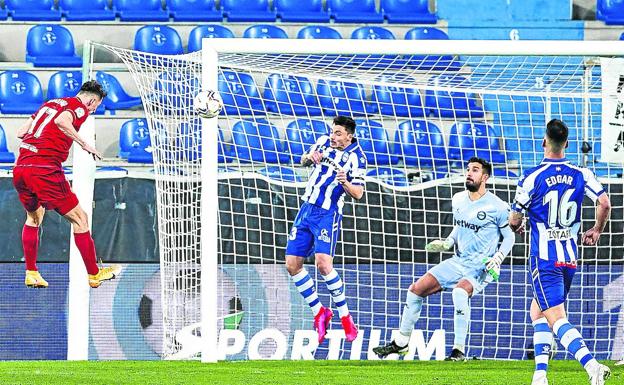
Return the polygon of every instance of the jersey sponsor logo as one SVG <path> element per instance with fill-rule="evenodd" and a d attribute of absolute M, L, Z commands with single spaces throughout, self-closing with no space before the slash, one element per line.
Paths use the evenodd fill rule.
<path fill-rule="evenodd" d="M 477 215 L 477 218 L 480 220 L 484 220 L 486 217 L 486 213 L 483 211 L 479 211 Z"/>
<path fill-rule="evenodd" d="M 458 226 L 462 227 L 475 231 L 475 233 L 479 231 L 482 227 L 482 226 L 476 224 L 470 223 L 464 220 L 455 220 L 455 225 Z"/>
<path fill-rule="evenodd" d="M 544 180 L 549 187 L 554 185 L 557 184 L 566 183 L 564 184 L 572 185 L 573 181 L 573 177 L 569 175 L 556 175 L 548 177 Z"/>
<path fill-rule="evenodd" d="M 78 118 L 82 118 L 85 114 L 85 110 L 81 107 L 80 107 L 76 109 L 75 112 Z"/>
<path fill-rule="evenodd" d="M 35 153 L 38 153 L 38 149 L 34 146 L 23 142 L 20 144 L 20 148 L 23 148 Z"/>
<path fill-rule="evenodd" d="M 321 233 L 318 237 L 318 240 L 320 240 L 326 243 L 330 243 L 331 241 L 330 236 L 329 238 L 327 229 L 323 229 L 322 228 Z"/>
<path fill-rule="evenodd" d="M 345 153 L 343 153 L 342 158 L 342 162 L 347 162 L 349 158 L 349 154 Z"/>
<path fill-rule="evenodd" d="M 559 228 L 555 228 L 553 229 L 547 229 L 546 231 L 548 240 L 563 240 L 570 239 L 572 238 L 571 229 L 569 228 L 557 229 Z"/>
<path fill-rule="evenodd" d="M 330 166 L 335 170 L 338 171 L 342 169 L 342 167 L 332 159 L 327 157 L 323 157 L 321 162 L 324 163 L 328 164 Z"/>

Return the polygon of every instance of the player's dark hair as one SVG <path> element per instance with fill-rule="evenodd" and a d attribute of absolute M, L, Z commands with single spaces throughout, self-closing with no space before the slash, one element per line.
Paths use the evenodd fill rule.
<path fill-rule="evenodd" d="M 472 157 L 468 160 L 468 164 L 471 163 L 478 163 L 482 165 L 483 172 L 489 176 L 491 176 L 492 171 L 492 167 L 491 164 L 484 159 L 477 157 Z"/>
<path fill-rule="evenodd" d="M 79 95 L 81 93 L 90 93 L 98 96 L 102 100 L 107 96 L 107 92 L 106 91 L 100 83 L 95 80 L 90 80 L 84 83 L 83 83 L 79 91 Z"/>
<path fill-rule="evenodd" d="M 560 152 L 565 146 L 568 136 L 569 131 L 567 125 L 562 121 L 558 119 L 552 119 L 547 123 L 546 128 L 546 136 L 551 146 L 552 151 L 556 152 Z"/>
<path fill-rule="evenodd" d="M 336 116 L 333 120 L 333 124 L 341 126 L 345 128 L 348 133 L 353 134 L 355 133 L 355 129 L 356 125 L 355 121 L 352 118 L 344 116 Z"/>

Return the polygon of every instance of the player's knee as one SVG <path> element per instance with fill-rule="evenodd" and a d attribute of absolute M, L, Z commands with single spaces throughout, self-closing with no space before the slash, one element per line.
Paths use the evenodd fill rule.
<path fill-rule="evenodd" d="M 317 256 L 316 260 L 316 264 L 317 268 L 322 275 L 328 275 L 333 269 L 333 265 L 331 259 L 323 258 L 318 258 Z"/>
<path fill-rule="evenodd" d="M 302 264 L 299 262 L 297 257 L 286 257 L 285 265 L 287 270 L 290 275 L 295 275 L 300 272 L 302 268 Z"/>

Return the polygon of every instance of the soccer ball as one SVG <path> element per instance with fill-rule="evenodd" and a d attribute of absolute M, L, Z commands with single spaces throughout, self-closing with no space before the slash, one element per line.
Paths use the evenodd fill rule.
<path fill-rule="evenodd" d="M 221 111 L 223 107 L 223 102 L 221 97 L 218 92 L 214 91 L 201 91 L 195 96 L 194 101 L 194 110 L 200 117 L 207 118 L 212 118 L 217 116 Z"/>

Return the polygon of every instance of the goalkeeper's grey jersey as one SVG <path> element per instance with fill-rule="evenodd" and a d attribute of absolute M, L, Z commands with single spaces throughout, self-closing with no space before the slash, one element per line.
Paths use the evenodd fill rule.
<path fill-rule="evenodd" d="M 496 252 L 501 235 L 501 229 L 507 227 L 510 208 L 508 204 L 489 191 L 475 201 L 470 200 L 468 191 L 466 190 L 453 195 L 452 202 L 453 217 L 455 226 L 451 235 L 455 239 L 456 249 L 456 254 L 465 264 L 483 265 L 483 259 L 491 256 Z"/>

